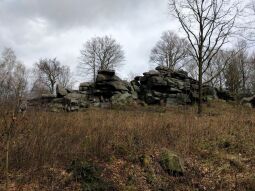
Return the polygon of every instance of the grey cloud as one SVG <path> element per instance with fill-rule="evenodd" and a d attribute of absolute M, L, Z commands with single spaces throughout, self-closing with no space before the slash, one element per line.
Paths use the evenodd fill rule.
<path fill-rule="evenodd" d="M 135 73 L 140 73 L 150 68 L 148 63 L 150 50 L 164 30 L 175 28 L 176 23 L 171 20 L 168 11 L 167 4 L 168 0 L 0 0 L 0 51 L 4 46 L 12 47 L 16 52 L 17 56 L 29 66 L 42 57 L 57 57 L 62 63 L 70 65 L 74 69 L 78 62 L 79 51 L 85 41 L 94 36 L 101 35 L 112 35 L 115 39 L 122 44 L 126 54 L 126 60 L 125 65 L 119 72 L 122 76 L 126 76 L 131 70 Z"/>
<path fill-rule="evenodd" d="M 50 24 L 56 27 L 62 27 L 69 28 L 75 26 L 93 26 L 97 24 L 106 26 L 107 25 L 112 25 L 127 21 L 139 19 L 140 16 L 146 16 L 150 17 L 153 12 L 158 10 L 162 11 L 162 6 L 168 1 L 161 0 L 160 4 L 158 0 L 88 0 L 8 0 L 2 1 L 0 3 L 1 16 L 4 17 L 6 22 L 8 23 L 17 21 L 22 22 L 22 20 L 31 20 L 35 18 L 41 18 L 46 20 Z"/>

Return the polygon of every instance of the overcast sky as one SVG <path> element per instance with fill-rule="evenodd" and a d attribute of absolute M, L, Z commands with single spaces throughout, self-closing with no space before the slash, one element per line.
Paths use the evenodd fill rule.
<path fill-rule="evenodd" d="M 0 0 L 0 51 L 5 47 L 10 47 L 14 49 L 19 59 L 28 66 L 32 66 L 39 58 L 51 58 L 56 57 L 60 60 L 62 64 L 68 65 L 75 71 L 82 46 L 86 41 L 92 37 L 106 35 L 110 35 L 118 41 L 122 45 L 125 52 L 126 58 L 125 64 L 118 72 L 123 79 L 131 72 L 139 74 L 149 69 L 149 57 L 150 51 L 160 37 L 163 31 L 176 29 L 176 22 L 171 17 L 168 11 L 168 0 Z"/>

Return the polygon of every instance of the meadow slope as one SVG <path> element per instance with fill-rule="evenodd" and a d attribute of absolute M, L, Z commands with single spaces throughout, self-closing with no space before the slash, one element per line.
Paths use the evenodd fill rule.
<path fill-rule="evenodd" d="M 158 107 L 127 107 L 107 109 L 89 109 L 85 112 L 75 113 L 52 113 L 31 111 L 17 118 L 15 128 L 12 137 L 10 153 L 10 190 L 60 190 L 144 190 L 255 190 L 255 110 L 219 101 L 214 101 L 204 106 L 205 111 L 203 116 L 199 117 L 195 114 L 196 108 L 191 106 L 170 108 Z M 185 169 L 183 176 L 171 176 L 161 168 L 159 161 L 161 152 L 166 149 L 172 151 L 182 158 Z M 3 135 L 0 140 L 0 190 L 4 190 L 5 178 L 5 140 Z M 1 135 L 4 131 L 5 121 L 12 117 L 3 114 L 0 123 Z"/>

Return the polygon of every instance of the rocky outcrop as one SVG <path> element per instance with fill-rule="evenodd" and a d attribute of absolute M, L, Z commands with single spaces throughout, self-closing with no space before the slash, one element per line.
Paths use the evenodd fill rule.
<path fill-rule="evenodd" d="M 174 71 L 165 67 L 160 66 L 155 69 L 157 70 L 152 70 L 143 74 L 143 76 L 139 76 L 134 79 L 131 83 L 131 85 L 138 94 L 139 99 L 144 100 L 148 104 L 161 104 L 163 103 L 167 105 L 181 105 L 195 103 L 198 99 L 198 81 L 193 79 L 188 76 L 187 72 L 183 71 L 184 70 Z M 203 99 L 206 100 L 213 99 L 217 97 L 217 93 L 215 89 L 208 86 L 204 86 L 203 89 L 204 95 Z"/>
<path fill-rule="evenodd" d="M 115 71 L 111 70 L 102 70 L 100 71 L 99 71 L 97 76 L 96 81 L 94 85 L 93 96 L 98 96 L 102 98 L 103 100 L 101 101 L 106 101 L 110 100 L 111 97 L 117 94 L 124 94 L 129 92 L 128 85 L 128 84 L 123 81 L 117 76 L 115 75 Z"/>
<path fill-rule="evenodd" d="M 55 112 L 66 111 L 70 112 L 75 111 L 80 111 L 85 109 L 90 106 L 103 107 L 111 107 L 111 104 L 124 105 L 129 103 L 138 98 L 136 92 L 132 91 L 129 83 L 120 79 L 119 77 L 115 75 L 115 71 L 111 70 L 102 70 L 98 72 L 98 74 L 95 83 L 87 82 L 81 83 L 78 90 L 71 90 L 63 87 L 59 85 L 56 86 L 56 95 L 43 95 L 39 98 L 34 99 L 30 101 L 30 105 L 42 107 Z"/>
<path fill-rule="evenodd" d="M 182 70 L 174 71 L 168 68 L 159 66 L 154 70 L 144 73 L 143 76 L 138 76 L 130 82 L 124 81 L 117 77 L 114 70 L 104 70 L 98 71 L 98 74 L 95 83 L 89 82 L 80 83 L 79 90 L 71 90 L 58 85 L 56 88 L 56 95 L 42 95 L 42 97 L 33 100 L 30 102 L 48 107 L 52 111 L 78 111 L 86 109 L 90 106 L 103 107 L 111 107 L 111 105 L 125 105 L 137 102 L 146 103 L 150 105 L 157 104 L 168 106 L 177 105 L 183 105 L 195 103 L 198 99 L 198 81 L 190 78 L 186 72 Z M 229 94 L 217 90 L 209 86 L 203 86 L 203 100 L 206 101 L 220 97 L 229 98 Z"/>

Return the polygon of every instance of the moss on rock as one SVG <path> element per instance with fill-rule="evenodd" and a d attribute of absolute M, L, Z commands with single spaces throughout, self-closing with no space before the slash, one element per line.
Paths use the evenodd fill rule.
<path fill-rule="evenodd" d="M 160 157 L 160 161 L 159 161 L 161 166 L 165 172 L 166 172 L 170 175 L 175 176 L 182 176 L 184 173 L 184 168 L 183 163 L 180 157 L 171 151 L 169 150 L 165 150 L 161 153 Z"/>

